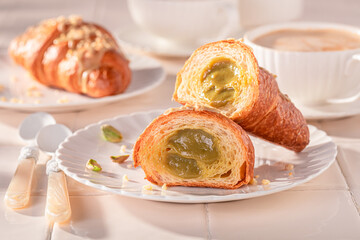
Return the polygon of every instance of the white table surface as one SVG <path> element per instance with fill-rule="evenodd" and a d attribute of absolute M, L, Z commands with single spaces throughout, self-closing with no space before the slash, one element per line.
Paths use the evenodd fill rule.
<path fill-rule="evenodd" d="M 0 239 L 44 239 L 49 236 L 53 239 L 360 239 L 360 115 L 342 119 L 314 121 L 308 122 L 329 133 L 338 146 L 339 153 L 334 164 L 320 176 L 307 183 L 287 191 L 259 198 L 230 202 L 206 204 L 179 204 L 155 202 L 124 197 L 92 189 L 68 178 L 71 205 L 73 214 L 69 223 L 64 225 L 55 225 L 52 229 L 48 229 L 44 213 L 47 180 L 44 171 L 44 163 L 47 159 L 46 155 L 41 155 L 40 163 L 36 167 L 30 206 L 24 210 L 15 211 L 8 209 L 4 204 L 0 204 Z M 84 18 L 98 22 L 113 31 L 122 26 L 132 24 L 124 1 L 69 0 L 51 1 L 1 0 L 0 5 L 0 48 L 6 48 L 13 37 L 24 31 L 26 27 L 46 18 L 60 15 L 81 14 Z M 57 122 L 64 124 L 75 130 L 103 119 L 139 111 L 177 106 L 171 99 L 176 73 L 186 59 L 158 58 L 164 65 L 168 73 L 167 78 L 162 85 L 143 95 L 99 108 L 81 111 L 53 114 Z M 5 192 L 17 165 L 17 159 L 22 143 L 17 132 L 18 125 L 29 114 L 0 108 L 0 199 L 3 199 Z M 344 23 L 360 27 L 360 0 L 316 0 L 306 0 L 303 19 Z"/>

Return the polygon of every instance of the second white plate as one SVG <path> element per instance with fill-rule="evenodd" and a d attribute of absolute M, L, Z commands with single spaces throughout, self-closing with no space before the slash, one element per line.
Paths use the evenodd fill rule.
<path fill-rule="evenodd" d="M 235 190 L 231 190 L 208 188 L 178 187 L 171 187 L 166 190 L 154 185 L 152 191 L 144 191 L 143 186 L 151 183 L 144 179 L 145 175 L 142 169 L 132 167 L 133 161 L 131 157 L 122 164 L 112 163 L 110 156 L 120 154 L 120 145 L 125 144 L 130 151 L 137 138 L 152 120 L 164 111 L 159 110 L 149 112 L 137 113 L 106 120 L 91 125 L 77 131 L 60 145 L 56 155 L 60 168 L 69 176 L 82 183 L 95 188 L 126 196 L 157 201 L 187 203 L 199 203 L 229 201 L 257 197 L 266 195 L 286 190 L 308 181 L 325 171 L 334 161 L 337 153 L 336 146 L 326 134 L 313 126 L 309 126 L 310 134 L 310 143 L 302 153 L 295 153 L 257 138 L 252 137 L 256 155 L 255 166 L 255 175 L 259 175 L 258 185 L 247 185 Z M 124 139 L 123 143 L 117 144 L 106 142 L 101 137 L 100 125 L 109 123 L 122 132 Z M 85 168 L 86 162 L 91 158 L 95 159 L 103 166 L 103 171 L 99 173 L 90 171 Z M 270 181 L 269 185 L 261 185 L 262 178 Z M 295 166 L 292 170 L 286 170 L 287 163 Z M 128 177 L 129 181 L 122 180 L 125 173 Z"/>
<path fill-rule="evenodd" d="M 130 67 L 132 71 L 132 80 L 127 90 L 121 94 L 100 98 L 92 98 L 79 94 L 72 93 L 47 87 L 42 85 L 31 79 L 24 69 L 14 64 L 5 52 L 0 52 L 0 84 L 2 88 L 0 92 L 0 107 L 32 112 L 33 111 L 61 112 L 87 109 L 113 102 L 119 101 L 125 99 L 142 94 L 158 86 L 165 78 L 165 71 L 159 62 L 154 59 L 145 56 L 137 55 L 128 55 L 130 62 Z"/>

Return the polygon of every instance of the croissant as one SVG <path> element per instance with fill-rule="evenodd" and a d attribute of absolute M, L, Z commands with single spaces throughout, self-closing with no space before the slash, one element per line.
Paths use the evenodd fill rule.
<path fill-rule="evenodd" d="M 130 83 L 131 79 L 131 71 L 129 67 L 129 62 L 119 48 L 116 42 L 110 33 L 102 27 L 98 25 L 84 22 L 80 17 L 73 16 L 68 18 L 61 17 L 44 21 L 35 27 L 31 27 L 23 34 L 15 38 L 11 43 L 9 49 L 9 54 L 16 63 L 24 67 L 34 79 L 46 86 L 62 89 L 70 92 L 82 94 L 97 98 L 117 94 L 124 92 Z"/>
<path fill-rule="evenodd" d="M 274 75 L 259 66 L 251 48 L 237 40 L 230 39 L 207 44 L 197 49 L 186 62 L 184 66 L 177 75 L 177 77 L 173 99 L 184 105 L 198 108 L 213 109 L 230 118 L 239 124 L 244 129 L 250 133 L 269 141 L 280 145 L 294 151 L 299 152 L 303 150 L 309 142 L 309 131 L 305 120 L 302 114 L 294 105 L 287 96 L 280 92 Z"/>
<path fill-rule="evenodd" d="M 246 132 L 237 124 L 233 121 L 218 113 L 206 111 L 184 110 L 178 110 L 161 115 L 150 124 L 139 137 L 134 146 L 133 158 L 135 167 L 141 166 L 146 175 L 146 179 L 155 184 L 160 185 L 175 186 L 180 185 L 184 186 L 209 187 L 230 189 L 234 189 L 248 183 L 253 178 L 254 160 L 254 148 Z"/>

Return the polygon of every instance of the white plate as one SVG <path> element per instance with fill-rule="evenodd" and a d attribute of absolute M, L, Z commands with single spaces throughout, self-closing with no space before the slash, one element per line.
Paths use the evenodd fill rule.
<path fill-rule="evenodd" d="M 136 113 L 98 122 L 76 132 L 62 143 L 56 153 L 57 159 L 61 169 L 69 176 L 82 183 L 95 188 L 126 196 L 157 201 L 187 203 L 199 203 L 229 201 L 257 197 L 286 190 L 308 181 L 322 173 L 334 162 L 337 151 L 336 146 L 326 134 L 313 126 L 309 126 L 311 137 L 310 145 L 302 152 L 298 154 L 256 138 L 252 138 L 255 148 L 256 157 L 255 174 L 260 176 L 257 180 L 267 179 L 272 182 L 268 185 L 254 185 L 244 186 L 235 190 L 214 189 L 210 188 L 178 187 L 170 187 L 164 191 L 161 187 L 153 185 L 153 191 L 144 191 L 143 186 L 151 183 L 144 179 L 145 175 L 142 169 L 131 167 L 133 162 L 131 158 L 121 164 L 113 163 L 109 157 L 120 153 L 120 145 L 125 144 L 129 150 L 140 134 L 153 119 L 163 112 L 159 110 L 150 112 Z M 121 131 L 125 139 L 123 143 L 116 144 L 107 142 L 101 138 L 100 126 L 105 123 L 110 124 Z M 91 158 L 97 160 L 103 168 L 103 172 L 97 173 L 85 169 L 86 162 Z M 295 168 L 291 171 L 283 170 L 286 164 L 293 164 Z M 121 180 L 125 174 L 130 178 L 128 182 Z M 288 172 L 292 172 L 291 177 Z"/>
<path fill-rule="evenodd" d="M 141 94 L 150 90 L 159 85 L 165 78 L 165 72 L 160 63 L 152 58 L 138 55 L 129 55 L 130 67 L 132 70 L 132 80 L 127 90 L 121 94 L 100 98 L 92 98 L 82 95 L 46 87 L 31 79 L 26 71 L 22 68 L 14 64 L 5 52 L 0 52 L 0 83 L 4 88 L 0 93 L 0 107 L 14 109 L 24 111 L 43 111 L 52 112 L 71 111 L 96 107 L 97 106 L 125 99 Z M 34 86 L 38 89 L 31 91 L 33 95 L 29 96 L 28 91 Z M 21 99 L 22 103 L 14 103 L 10 99 Z M 33 96 L 38 92 L 41 96 Z M 1 101 L 4 96 L 7 101 Z"/>
<path fill-rule="evenodd" d="M 176 57 L 187 57 L 191 55 L 193 51 L 201 45 L 183 45 L 177 44 L 155 36 L 149 33 L 142 30 L 134 25 L 130 25 L 132 26 L 122 28 L 115 33 L 115 37 L 116 36 L 121 45 L 131 48 L 138 49 L 145 52 L 158 55 Z"/>
<path fill-rule="evenodd" d="M 296 106 L 302 113 L 305 118 L 310 120 L 321 119 L 333 119 L 352 116 L 359 114 L 360 114 L 360 99 L 358 99 L 353 102 L 345 103 L 327 103 L 322 105 L 310 106 L 304 106 L 300 104 L 296 104 Z"/>

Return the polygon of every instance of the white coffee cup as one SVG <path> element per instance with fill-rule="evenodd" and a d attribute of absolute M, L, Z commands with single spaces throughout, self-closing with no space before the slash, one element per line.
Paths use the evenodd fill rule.
<path fill-rule="evenodd" d="M 268 33 L 284 29 L 300 29 L 304 30 L 321 29 L 348 31 L 360 36 L 360 28 L 345 25 L 329 23 L 303 22 L 293 22 L 291 23 L 286 23 L 263 26 L 247 32 L 244 37 L 246 43 L 252 47 L 259 64 L 277 76 L 277 80 L 280 90 L 291 98 L 296 103 L 307 105 L 317 105 L 333 103 L 341 103 L 355 101 L 360 95 L 360 48 L 348 50 L 336 51 L 318 51 L 314 52 L 284 51 L 265 47 L 254 43 L 255 39 Z"/>
<path fill-rule="evenodd" d="M 141 29 L 161 38 L 181 44 L 203 44 L 203 43 L 229 37 L 230 33 L 235 30 L 238 25 L 238 15 L 237 6 L 233 5 L 238 3 L 234 0 L 146 0 L 128 0 L 128 7 L 131 15 L 134 21 Z"/>

